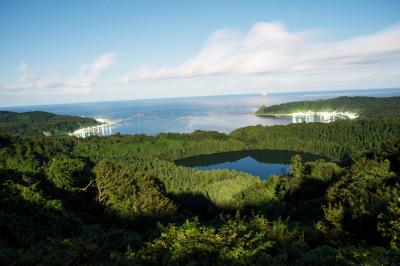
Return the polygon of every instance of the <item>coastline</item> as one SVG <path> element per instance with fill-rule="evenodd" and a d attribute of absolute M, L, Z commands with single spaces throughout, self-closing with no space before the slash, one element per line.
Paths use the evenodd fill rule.
<path fill-rule="evenodd" d="M 306 122 L 313 122 L 314 118 L 314 117 L 318 117 L 322 122 L 331 122 L 335 120 L 336 119 L 350 119 L 350 120 L 358 118 L 359 116 L 357 113 L 353 112 L 340 112 L 336 111 L 328 112 L 320 112 L 309 111 L 305 112 L 284 113 L 270 114 L 265 114 L 253 113 L 257 116 L 276 117 L 291 117 L 294 121 L 297 119 L 305 119 Z"/>
<path fill-rule="evenodd" d="M 80 128 L 71 133 L 68 133 L 68 135 L 77 137 L 78 138 L 85 138 L 85 137 L 97 135 L 98 136 L 104 136 L 111 135 L 112 133 L 112 126 L 113 126 L 121 122 L 120 120 L 113 120 L 102 118 L 95 118 L 95 119 L 99 124 L 95 126 Z"/>

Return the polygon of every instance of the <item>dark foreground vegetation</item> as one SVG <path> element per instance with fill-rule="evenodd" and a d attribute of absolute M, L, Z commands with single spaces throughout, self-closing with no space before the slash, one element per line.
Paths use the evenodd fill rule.
<path fill-rule="evenodd" d="M 89 127 L 97 124 L 96 120 L 92 118 L 88 118 L 62 115 L 57 115 L 52 113 L 35 111 L 33 112 L 27 112 L 21 113 L 5 111 L 0 111 L 0 133 L 4 133 L 35 136 L 41 135 L 45 132 L 55 135 L 64 135 L 82 127 Z"/>
<path fill-rule="evenodd" d="M 19 135 L 0 135 L 0 264 L 5 265 L 400 265 L 400 120 L 370 120 L 340 121 L 327 124 L 301 124 L 267 127 L 257 126 L 238 129 L 228 135 L 215 132 L 195 132 L 191 134 L 162 134 L 152 137 L 143 135 L 99 137 L 80 139 L 69 137 L 34 137 Z M 238 150 L 252 150 L 271 149 L 307 152 L 330 158 L 330 162 L 320 161 L 303 163 L 298 155 L 291 160 L 292 172 L 285 176 L 273 176 L 264 181 L 248 174 L 225 170 L 203 171 L 175 165 L 173 161 L 196 155 Z"/>
<path fill-rule="evenodd" d="M 333 111 L 346 112 L 352 112 L 358 114 L 360 118 L 376 118 L 380 117 L 382 118 L 395 117 L 400 115 L 400 97 L 386 97 L 382 98 L 368 97 L 351 97 L 344 96 L 336 98 L 323 100 L 303 101 L 286 103 L 262 108 L 257 111 L 256 114 L 261 115 L 269 115 L 288 114 L 298 112 L 305 112 L 309 111 L 318 112 L 329 112 Z"/>

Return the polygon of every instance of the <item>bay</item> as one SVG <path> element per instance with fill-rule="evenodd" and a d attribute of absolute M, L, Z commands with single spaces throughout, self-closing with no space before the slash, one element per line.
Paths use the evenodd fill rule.
<path fill-rule="evenodd" d="M 253 125 L 285 125 L 293 122 L 290 117 L 261 117 L 252 115 L 259 107 L 295 101 L 332 98 L 344 95 L 351 96 L 371 96 L 380 97 L 400 95 L 400 89 L 381 89 L 311 92 L 269 93 L 265 95 L 259 94 L 212 96 L 176 98 L 119 101 L 64 104 L 0 108 L 4 110 L 23 112 L 30 111 L 45 111 L 60 114 L 90 117 L 98 119 L 107 119 L 118 122 L 106 134 L 141 134 L 154 135 L 161 132 L 173 132 L 186 133 L 198 130 L 210 130 L 228 133 L 237 128 Z"/>

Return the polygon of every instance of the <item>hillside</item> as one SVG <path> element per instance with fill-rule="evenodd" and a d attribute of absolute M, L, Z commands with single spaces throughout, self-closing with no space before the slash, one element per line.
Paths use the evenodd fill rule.
<path fill-rule="evenodd" d="M 32 112 L 26 112 L 22 113 L 5 111 L 0 111 L 0 133 L 24 135 L 41 135 L 45 132 L 48 132 L 53 135 L 62 135 L 82 127 L 86 127 L 94 125 L 98 123 L 95 119 L 89 118 L 52 114 L 54 113 L 36 111 Z"/>
<path fill-rule="evenodd" d="M 350 97 L 345 96 L 336 98 L 322 100 L 306 101 L 292 102 L 260 108 L 256 113 L 256 115 L 289 115 L 294 113 L 309 112 L 307 111 L 316 112 L 349 112 L 357 114 L 361 118 L 394 117 L 400 116 L 400 97 L 386 97 L 382 98 L 368 97 Z"/>
<path fill-rule="evenodd" d="M 400 120 L 367 119 L 363 120 L 343 120 L 327 124 L 317 123 L 267 127 L 255 126 L 238 129 L 228 135 L 215 132 L 196 131 L 190 134 L 163 133 L 156 136 L 133 135 L 86 138 L 0 135 L 0 230 L 0 261 L 5 265 L 275 265 L 399 265 L 399 196 Z M 342 160 L 344 164 L 320 161 L 303 163 L 298 155 L 291 159 L 291 173 L 262 180 L 246 173 L 224 170 L 203 171 L 176 165 L 173 161 L 197 155 L 237 150 L 255 150 L 268 148 L 311 152 Z"/>

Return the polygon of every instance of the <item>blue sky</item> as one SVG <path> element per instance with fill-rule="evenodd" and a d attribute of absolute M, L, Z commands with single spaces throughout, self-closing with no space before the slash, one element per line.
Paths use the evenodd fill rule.
<path fill-rule="evenodd" d="M 0 0 L 0 106 L 26 105 L 130 99 L 259 92 L 390 87 L 400 87 L 400 1 L 266 1 L 105 1 L 99 0 L 85 1 Z"/>

